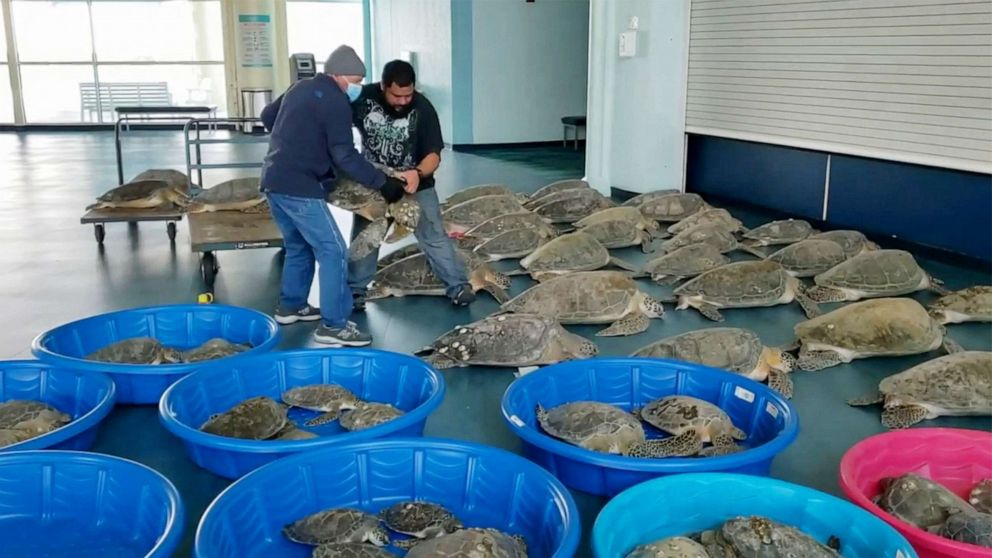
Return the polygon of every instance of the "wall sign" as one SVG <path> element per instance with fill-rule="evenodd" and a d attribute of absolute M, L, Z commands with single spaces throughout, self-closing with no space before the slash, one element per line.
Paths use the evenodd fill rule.
<path fill-rule="evenodd" d="M 241 67 L 272 67 L 272 37 L 271 16 L 267 14 L 239 14 L 238 18 L 241 47 Z"/>

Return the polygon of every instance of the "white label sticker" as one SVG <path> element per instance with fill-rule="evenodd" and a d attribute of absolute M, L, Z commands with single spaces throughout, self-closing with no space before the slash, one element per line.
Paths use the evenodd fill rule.
<path fill-rule="evenodd" d="M 744 388 L 740 387 L 736 387 L 734 393 L 737 398 L 744 400 L 750 403 L 754 402 L 754 393 Z"/>
<path fill-rule="evenodd" d="M 766 404 L 766 410 L 768 414 L 775 418 L 777 418 L 779 411 L 777 407 L 771 403 L 770 402 Z"/>
<path fill-rule="evenodd" d="M 513 414 L 510 418 L 510 419 L 512 423 L 519 427 L 524 427 L 525 423 L 517 416 Z"/>
<path fill-rule="evenodd" d="M 901 550 L 897 550 L 896 554 L 896 558 L 907 558 L 907 557 Z"/>
<path fill-rule="evenodd" d="M 518 378 L 522 376 L 526 375 L 539 369 L 541 367 L 535 366 L 529 366 L 527 367 L 520 367 L 514 375 Z"/>

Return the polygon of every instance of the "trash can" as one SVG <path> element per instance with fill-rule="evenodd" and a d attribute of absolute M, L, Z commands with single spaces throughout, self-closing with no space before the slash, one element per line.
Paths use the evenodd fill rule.
<path fill-rule="evenodd" d="M 241 117 L 257 119 L 261 118 L 261 113 L 265 106 L 272 102 L 272 90 L 264 88 L 241 88 Z M 242 123 L 242 132 L 246 134 L 252 134 L 257 130 L 264 134 L 264 129 L 260 122 L 249 122 Z"/>

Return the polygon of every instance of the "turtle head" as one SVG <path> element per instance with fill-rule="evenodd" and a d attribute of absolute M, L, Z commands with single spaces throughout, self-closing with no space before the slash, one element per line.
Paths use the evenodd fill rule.
<path fill-rule="evenodd" d="M 949 321 L 943 309 L 941 308 L 932 307 L 927 310 L 930 317 L 939 324 L 945 324 Z"/>
<path fill-rule="evenodd" d="M 790 353 L 785 351 L 766 347 L 763 350 L 763 360 L 769 368 L 782 372 L 789 372 L 793 370 L 797 367 L 797 358 Z"/>
<path fill-rule="evenodd" d="M 160 357 L 162 363 L 171 364 L 179 363 L 183 362 L 183 356 L 182 352 L 177 349 L 169 347 L 163 347 Z"/>
<path fill-rule="evenodd" d="M 463 524 L 460 520 L 455 517 L 450 517 L 444 521 L 441 525 L 441 529 L 446 533 L 453 533 L 464 528 Z"/>
<path fill-rule="evenodd" d="M 594 343 L 588 340 L 584 340 L 579 343 L 577 351 L 577 358 L 588 358 L 595 357 L 599 352 L 598 346 Z"/>
<path fill-rule="evenodd" d="M 492 271 L 489 275 L 489 280 L 493 283 L 505 290 L 509 290 L 511 287 L 511 278 L 505 274 L 497 271 Z"/>
<path fill-rule="evenodd" d="M 377 546 L 385 546 L 390 544 L 390 538 L 388 533 L 385 528 L 378 524 L 376 527 L 370 530 L 367 536 L 367 541 Z"/>
<path fill-rule="evenodd" d="M 640 304 L 640 308 L 645 315 L 651 318 L 664 318 L 664 308 L 662 302 L 650 296 L 645 296 Z"/>
<path fill-rule="evenodd" d="M 367 300 L 371 300 L 387 298 L 390 294 L 389 289 L 383 285 L 379 283 L 373 283 L 367 291 L 365 298 Z"/>

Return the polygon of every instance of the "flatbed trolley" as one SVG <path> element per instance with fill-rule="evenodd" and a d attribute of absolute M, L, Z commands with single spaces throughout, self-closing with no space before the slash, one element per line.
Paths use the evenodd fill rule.
<path fill-rule="evenodd" d="M 200 273 L 207 290 L 200 299 L 212 300 L 216 275 L 220 268 L 215 252 L 225 250 L 238 250 L 262 248 L 281 248 L 283 244 L 281 233 L 268 212 L 254 214 L 238 212 L 220 211 L 188 214 L 191 245 L 192 251 L 200 253 Z M 229 138 L 202 138 L 201 133 L 204 127 L 230 127 L 236 130 L 241 129 L 242 124 L 259 122 L 256 118 L 206 118 L 189 120 L 184 127 L 184 136 L 188 176 L 190 180 L 190 192 L 194 194 L 202 190 L 203 170 L 262 168 L 262 161 L 211 163 L 204 163 L 200 145 L 215 144 L 268 143 L 268 135 L 244 135 L 233 132 Z M 198 181 L 193 183 L 194 170 Z"/>
<path fill-rule="evenodd" d="M 181 208 L 160 208 L 142 209 L 120 208 L 88 209 L 80 219 L 81 224 L 94 224 L 94 237 L 98 244 L 102 245 L 105 237 L 105 224 L 126 222 L 133 226 L 142 221 L 165 221 L 167 234 L 171 242 L 175 241 L 177 229 L 177 222 L 182 220 L 184 213 Z M 115 149 L 117 169 L 118 185 L 125 184 L 122 151 L 122 131 L 128 123 L 125 116 L 121 116 L 115 122 Z M 169 116 L 149 115 L 144 118 L 145 121 L 176 122 L 186 121 L 191 118 L 174 115 Z"/>

